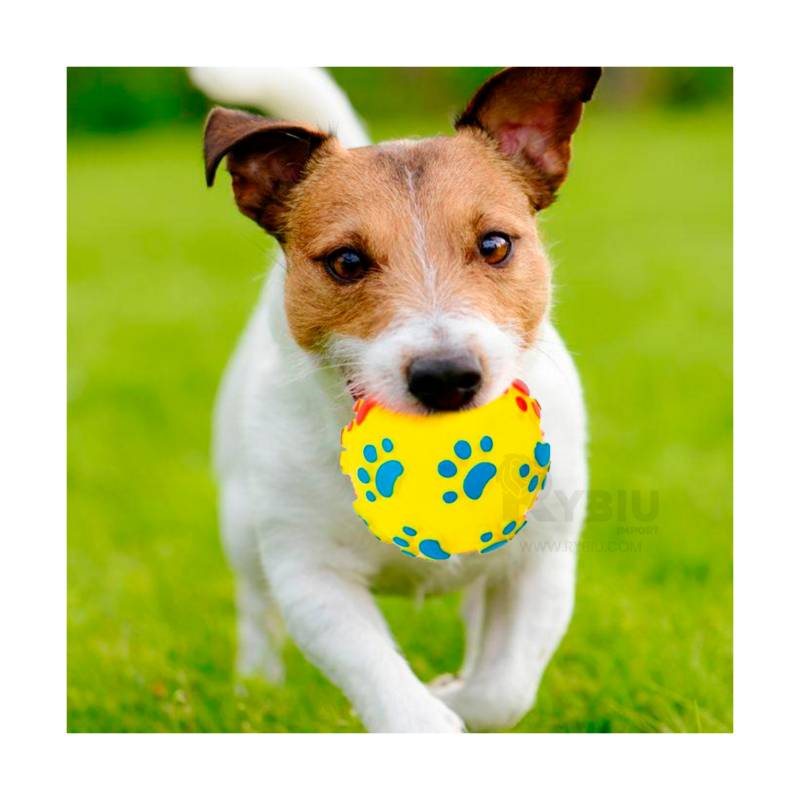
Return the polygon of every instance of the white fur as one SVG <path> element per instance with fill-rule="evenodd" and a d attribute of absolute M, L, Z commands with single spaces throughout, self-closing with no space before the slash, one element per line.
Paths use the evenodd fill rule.
<path fill-rule="evenodd" d="M 355 389 L 367 392 L 384 404 L 401 411 L 424 413 L 424 408 L 407 390 L 406 370 L 411 358 L 470 352 L 479 356 L 484 370 L 481 389 L 475 400 L 475 404 L 483 404 L 499 396 L 516 376 L 515 368 L 521 353 L 518 337 L 477 313 L 470 313 L 467 308 L 459 311 L 437 312 L 396 317 L 384 331 L 371 341 L 350 337 L 334 337 L 328 348 L 329 362 L 346 364 Z"/>
<path fill-rule="evenodd" d="M 280 616 L 299 647 L 347 696 L 370 731 L 448 732 L 505 728 L 514 725 L 533 704 L 542 673 L 568 625 L 573 605 L 576 553 L 586 502 L 585 419 L 580 383 L 570 355 L 549 320 L 542 324 L 534 347 L 524 351 L 509 334 L 480 317 L 436 310 L 431 316 L 397 321 L 373 343 L 342 339 L 332 344 L 329 357 L 358 363 L 359 380 L 375 383 L 387 398 L 402 404 L 404 388 L 393 372 L 406 345 L 430 349 L 472 336 L 494 366 L 486 399 L 515 376 L 531 385 L 543 408 L 543 424 L 555 456 L 546 491 L 538 502 L 524 536 L 494 554 L 453 557 L 443 563 L 403 558 L 399 551 L 368 537 L 351 509 L 352 492 L 338 465 L 340 427 L 348 421 L 352 401 L 335 366 L 301 351 L 289 333 L 283 302 L 284 262 L 278 259 L 226 373 L 215 412 L 214 453 L 221 494 L 220 513 L 224 545 L 236 574 L 239 621 L 239 669 L 275 680 L 282 678 Z M 466 589 L 467 648 L 460 676 L 423 685 L 398 651 L 373 598 L 371 589 L 426 594 Z M 228 71 L 223 82 L 204 69 L 201 83 L 219 100 L 263 105 L 299 120 L 319 120 L 314 110 L 337 108 L 341 96 L 338 89 L 328 97 L 301 95 L 309 73 L 273 72 Z M 341 132 L 356 119 L 352 111 L 339 109 L 342 118 L 328 120 Z M 275 105 L 277 97 L 292 97 L 292 108 Z M 333 85 L 320 79 L 316 88 Z"/>

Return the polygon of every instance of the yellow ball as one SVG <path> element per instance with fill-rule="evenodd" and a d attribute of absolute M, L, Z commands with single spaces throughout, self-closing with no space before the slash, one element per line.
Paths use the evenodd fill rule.
<path fill-rule="evenodd" d="M 493 552 L 511 541 L 525 525 L 525 516 L 543 488 L 550 465 L 550 446 L 544 442 L 540 424 L 541 408 L 522 381 L 515 381 L 504 394 L 489 404 L 474 409 L 423 416 L 400 414 L 383 407 L 369 399 L 358 401 L 354 407 L 355 417 L 342 432 L 341 470 L 351 479 L 355 494 L 354 510 L 379 540 L 396 545 L 405 555 L 427 559 L 444 560 L 455 554 Z"/>

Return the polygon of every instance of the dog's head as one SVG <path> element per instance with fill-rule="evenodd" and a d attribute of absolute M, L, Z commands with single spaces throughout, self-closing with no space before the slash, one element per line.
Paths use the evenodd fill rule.
<path fill-rule="evenodd" d="M 210 186 L 220 161 L 226 156 L 238 208 L 278 239 L 286 254 L 285 306 L 290 329 L 299 346 L 340 367 L 353 395 L 368 394 L 394 409 L 409 411 L 449 410 L 490 401 L 514 379 L 520 354 L 533 343 L 550 304 L 550 267 L 537 234 L 535 212 L 550 205 L 568 170 L 571 137 L 601 72 L 595 68 L 513 68 L 498 73 L 481 87 L 456 123 L 456 136 L 391 142 L 347 151 L 334 136 L 311 127 L 220 108 L 211 111 L 205 133 L 206 176 Z"/>

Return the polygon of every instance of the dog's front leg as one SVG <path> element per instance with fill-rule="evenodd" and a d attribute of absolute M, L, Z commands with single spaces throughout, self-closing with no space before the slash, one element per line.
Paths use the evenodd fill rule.
<path fill-rule="evenodd" d="M 464 720 L 469 730 L 499 730 L 513 727 L 533 705 L 542 674 L 568 626 L 574 603 L 575 553 L 565 551 L 540 554 L 517 569 L 513 575 L 486 583 L 481 620 L 471 620 L 471 625 L 477 625 L 480 637 L 470 669 L 462 678 L 433 690 Z"/>
<path fill-rule="evenodd" d="M 290 634 L 309 659 L 319 667 L 348 697 L 367 729 L 373 732 L 460 732 L 464 727 L 457 715 L 431 693 L 417 678 L 396 647 L 386 624 L 370 592 L 357 579 L 343 575 L 323 566 L 298 562 L 289 565 L 284 562 L 266 567 L 268 578 Z"/>

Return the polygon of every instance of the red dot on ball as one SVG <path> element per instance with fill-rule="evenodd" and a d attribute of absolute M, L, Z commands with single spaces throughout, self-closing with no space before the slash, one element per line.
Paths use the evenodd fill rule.
<path fill-rule="evenodd" d="M 377 401 L 371 397 L 363 400 L 356 414 L 355 420 L 356 424 L 360 426 L 364 421 L 371 410 L 377 405 Z"/>
<path fill-rule="evenodd" d="M 523 411 L 527 411 L 527 403 L 522 397 L 518 396 L 515 399 L 516 403 L 522 412 Z"/>
<path fill-rule="evenodd" d="M 521 392 L 526 395 L 530 394 L 528 387 L 525 382 L 519 379 L 517 379 L 512 382 L 512 384 L 515 388 Z"/>

